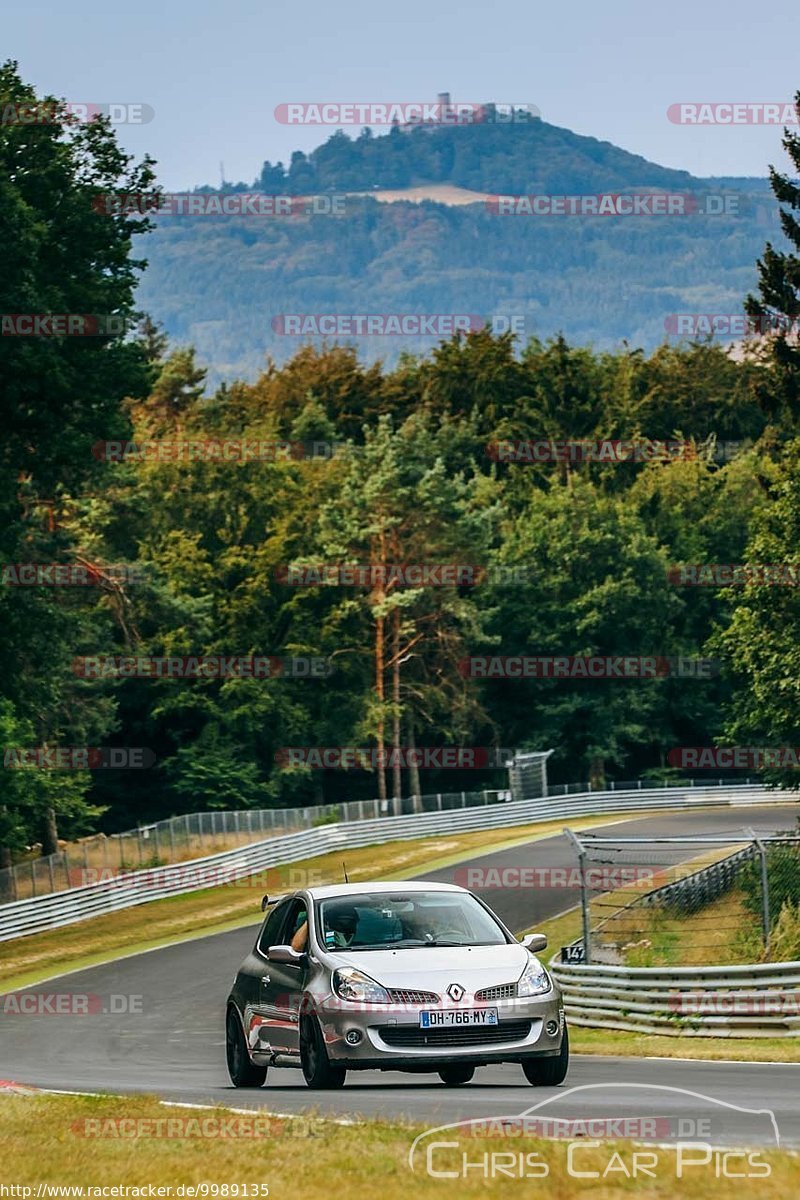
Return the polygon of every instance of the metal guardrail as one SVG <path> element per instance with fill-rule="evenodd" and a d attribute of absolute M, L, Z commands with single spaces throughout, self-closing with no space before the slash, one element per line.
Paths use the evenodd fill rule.
<path fill-rule="evenodd" d="M 597 814 L 717 805 L 775 803 L 781 795 L 762 786 L 734 785 L 729 787 L 636 789 L 626 792 L 587 792 L 571 796 L 506 802 L 502 804 L 327 825 L 300 832 L 272 838 L 210 856 L 168 866 L 131 872 L 82 887 L 13 902 L 0 907 L 0 941 L 36 933 L 221 882 L 252 875 L 270 867 L 281 866 L 334 851 L 397 840 L 409 840 L 432 835 L 493 828 Z"/>
<path fill-rule="evenodd" d="M 183 814 L 114 834 L 94 834 L 68 844 L 52 855 L 30 857 L 0 871 L 0 905 L 68 889 L 86 883 L 90 875 L 165 865 L 227 850 L 273 836 L 314 828 L 318 825 L 490 805 L 527 798 L 581 794 L 590 790 L 589 783 L 549 784 L 535 778 L 530 783 L 541 782 L 542 787 L 531 786 L 515 795 L 508 789 L 482 789 L 478 791 L 439 792 L 393 799 L 374 799 L 275 809 L 213 810 Z M 608 791 L 651 790 L 657 787 L 690 787 L 731 786 L 732 781 L 720 779 L 647 781 L 641 780 L 609 782 Z M 757 784 L 761 781 L 748 778 L 736 780 L 737 784 Z"/>
<path fill-rule="evenodd" d="M 677 904 L 686 913 L 694 912 L 727 893 L 736 883 L 743 866 L 758 857 L 757 846 L 749 846 L 699 870 L 651 891 L 634 903 L 644 907 L 667 907 Z"/>
<path fill-rule="evenodd" d="M 682 1036 L 747 1037 L 800 1037 L 800 962 L 725 966 L 630 968 L 606 965 L 563 964 L 552 960 L 548 967 L 564 992 L 566 1017 L 573 1025 L 643 1033 Z"/>
<path fill-rule="evenodd" d="M 512 798 L 509 790 L 485 789 L 477 792 L 437 793 L 395 800 L 361 800 L 332 804 L 273 809 L 217 810 L 183 814 L 112 835 L 96 834 L 67 845 L 52 855 L 29 858 L 0 871 L 0 905 L 68 889 L 88 882 L 92 871 L 97 878 L 104 874 L 161 866 L 220 852 L 270 837 L 310 829 L 323 824 L 354 821 L 421 812 L 430 812 L 500 803 Z M 581 791 L 584 785 L 579 785 L 572 790 Z"/>

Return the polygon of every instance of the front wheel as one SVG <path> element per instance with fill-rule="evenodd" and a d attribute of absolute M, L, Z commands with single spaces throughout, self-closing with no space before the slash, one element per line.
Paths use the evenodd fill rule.
<path fill-rule="evenodd" d="M 475 1070 L 474 1066 L 467 1064 L 454 1064 L 440 1070 L 438 1073 L 443 1083 L 447 1086 L 459 1086 L 470 1082 L 474 1076 Z"/>
<path fill-rule="evenodd" d="M 229 1008 L 226 1020 L 226 1054 L 228 1071 L 232 1084 L 238 1088 L 254 1088 L 263 1086 L 267 1075 L 267 1068 L 254 1066 L 250 1060 L 238 1015 L 233 1008 Z"/>
<path fill-rule="evenodd" d="M 315 1089 L 334 1089 L 341 1088 L 345 1082 L 346 1068 L 333 1065 L 329 1060 L 322 1033 L 319 1023 L 315 1016 L 306 1016 L 300 1022 L 300 1055 L 303 1074 L 308 1086 Z"/>
<path fill-rule="evenodd" d="M 565 1025 L 560 1051 L 558 1055 L 551 1057 L 525 1059 L 522 1063 L 523 1071 L 528 1082 L 535 1086 L 556 1086 L 562 1083 L 567 1075 L 569 1063 L 569 1039 L 568 1030 Z"/>

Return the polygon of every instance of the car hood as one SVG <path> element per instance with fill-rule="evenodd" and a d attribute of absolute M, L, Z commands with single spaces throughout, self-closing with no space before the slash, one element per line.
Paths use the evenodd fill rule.
<path fill-rule="evenodd" d="M 436 991 L 442 995 L 452 983 L 460 984 L 469 994 L 489 986 L 516 982 L 532 957 L 522 945 L 516 944 L 479 947 L 429 947 L 371 951 L 337 950 L 330 958 L 335 958 L 337 966 L 350 966 L 362 971 L 385 987 Z"/>

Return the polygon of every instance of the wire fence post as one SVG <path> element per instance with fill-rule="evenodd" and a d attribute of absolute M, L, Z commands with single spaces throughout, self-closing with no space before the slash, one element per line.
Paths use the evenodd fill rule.
<path fill-rule="evenodd" d="M 570 828 L 564 828 L 563 832 L 577 853 L 579 862 L 581 886 L 581 901 L 584 955 L 584 962 L 588 965 L 591 961 L 590 936 L 590 918 L 586 882 L 586 856 L 583 844 Z"/>
<path fill-rule="evenodd" d="M 767 853 L 765 845 L 751 827 L 744 830 L 752 840 L 757 849 L 760 859 L 761 882 L 762 918 L 764 949 L 766 955 L 769 949 L 770 927 L 770 910 Z"/>

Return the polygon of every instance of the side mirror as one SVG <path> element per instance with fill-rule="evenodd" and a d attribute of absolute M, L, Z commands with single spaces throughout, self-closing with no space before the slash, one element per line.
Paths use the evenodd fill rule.
<path fill-rule="evenodd" d="M 269 896 L 265 894 L 262 899 L 261 904 L 261 912 L 266 911 L 267 907 L 269 906 L 270 902 Z"/>
<path fill-rule="evenodd" d="M 542 952 L 547 948 L 548 940 L 546 935 L 539 933 L 531 933 L 524 936 L 521 943 L 526 949 L 534 953 Z"/>
<path fill-rule="evenodd" d="M 302 964 L 305 960 L 306 956 L 304 953 L 296 951 L 289 945 L 283 944 L 269 946 L 267 953 L 268 960 L 277 963 L 296 965 Z"/>

